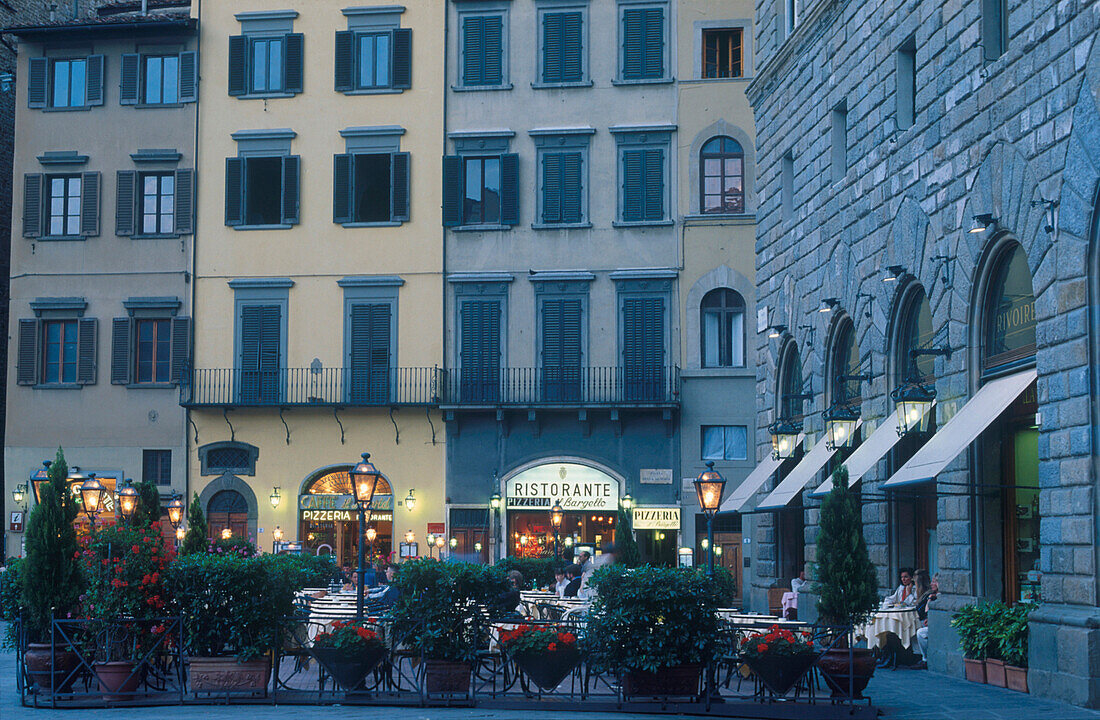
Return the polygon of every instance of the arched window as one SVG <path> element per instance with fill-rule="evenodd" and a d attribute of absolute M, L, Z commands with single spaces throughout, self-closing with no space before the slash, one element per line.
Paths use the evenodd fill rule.
<path fill-rule="evenodd" d="M 997 264 L 990 278 L 989 289 L 985 299 L 982 333 L 982 374 L 1000 371 L 1027 364 L 1034 359 L 1036 342 L 1034 300 L 1031 276 L 1024 251 L 1018 244 L 1012 243 L 994 260 Z"/>
<path fill-rule="evenodd" d="M 830 371 L 828 379 L 830 383 L 830 399 L 832 403 L 843 403 L 858 406 L 861 395 L 861 384 L 859 380 L 847 379 L 843 381 L 837 380 L 842 376 L 850 377 L 860 374 L 860 351 L 855 336 L 855 327 L 850 318 L 845 317 L 839 321 L 830 361 Z"/>
<path fill-rule="evenodd" d="M 707 293 L 701 301 L 701 313 L 702 367 L 744 367 L 744 322 L 745 302 L 739 293 L 727 288 L 718 288 Z"/>
<path fill-rule="evenodd" d="M 929 348 L 933 337 L 932 316 L 927 296 L 922 287 L 914 283 L 913 289 L 908 293 L 899 322 L 897 341 L 897 351 L 895 371 L 898 383 L 904 382 L 914 371 L 927 382 L 934 380 L 934 357 L 930 355 L 922 355 L 915 358 L 910 357 L 910 351 L 925 348 Z"/>
<path fill-rule="evenodd" d="M 701 191 L 701 212 L 705 214 L 728 214 L 745 212 L 744 179 L 744 150 L 738 142 L 728 136 L 718 136 L 707 141 L 703 146 L 700 155 Z"/>
<path fill-rule="evenodd" d="M 787 421 L 802 422 L 804 415 L 803 399 L 799 396 L 803 393 L 802 364 L 797 346 L 794 342 L 790 342 L 782 357 L 779 381 L 779 408 L 780 418 Z"/>
<path fill-rule="evenodd" d="M 207 506 L 208 535 L 212 538 L 221 538 L 224 530 L 228 530 L 232 536 L 249 539 L 248 504 L 243 495 L 235 490 L 221 490 L 211 497 Z"/>

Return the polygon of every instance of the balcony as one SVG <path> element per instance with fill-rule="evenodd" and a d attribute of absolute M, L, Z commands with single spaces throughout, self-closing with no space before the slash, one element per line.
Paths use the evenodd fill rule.
<path fill-rule="evenodd" d="M 680 401 L 680 368 L 673 366 L 611 367 L 487 368 L 452 369 L 447 371 L 446 388 L 442 405 L 451 409 L 496 408 L 508 406 L 519 407 L 611 407 L 668 408 L 678 406 Z"/>
<path fill-rule="evenodd" d="M 374 369 L 366 368 L 287 368 L 276 370 L 243 370 L 238 368 L 196 369 L 185 372 L 180 389 L 180 405 L 191 408 L 212 407 L 330 407 L 436 405 L 440 403 L 444 377 L 443 369 L 432 367 Z"/>

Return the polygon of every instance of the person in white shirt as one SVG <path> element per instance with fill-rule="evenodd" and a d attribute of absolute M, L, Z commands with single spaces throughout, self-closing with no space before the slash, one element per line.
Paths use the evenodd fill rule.
<path fill-rule="evenodd" d="M 912 568 L 902 568 L 900 571 L 900 584 L 893 594 L 886 597 L 883 604 L 887 606 L 894 605 L 902 605 L 915 606 L 918 599 L 913 584 L 913 572 Z"/>
<path fill-rule="evenodd" d="M 798 577 L 791 580 L 791 588 L 794 593 L 802 592 L 805 588 L 808 592 L 810 583 L 806 578 L 806 572 L 804 567 L 800 572 Z"/>
<path fill-rule="evenodd" d="M 554 592 L 558 598 L 563 598 L 565 590 L 569 582 L 566 577 L 566 572 L 564 567 L 559 567 L 554 570 L 555 581 L 553 587 Z"/>

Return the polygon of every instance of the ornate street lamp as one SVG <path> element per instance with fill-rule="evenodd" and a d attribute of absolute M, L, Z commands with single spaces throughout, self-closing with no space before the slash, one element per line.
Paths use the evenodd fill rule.
<path fill-rule="evenodd" d="M 279 525 L 274 530 L 272 535 L 273 539 L 273 553 L 277 554 L 278 550 L 278 546 L 282 541 L 284 536 Z"/>
<path fill-rule="evenodd" d="M 47 460 L 42 462 L 43 467 L 31 475 L 31 487 L 36 504 L 40 502 L 40 498 L 41 486 L 49 480 L 48 472 L 52 462 Z"/>
<path fill-rule="evenodd" d="M 175 535 L 177 543 L 177 546 L 183 542 L 187 533 L 183 527 L 178 527 L 175 531 Z"/>
<path fill-rule="evenodd" d="M 137 510 L 140 503 L 140 495 L 128 477 L 122 488 L 118 490 L 117 495 L 119 508 L 119 512 L 127 525 L 129 524 Z"/>
<path fill-rule="evenodd" d="M 726 481 L 720 473 L 714 469 L 714 461 L 706 462 L 707 468 L 695 479 L 694 483 L 699 504 L 707 518 L 707 546 L 713 546 L 713 519 L 721 505 L 725 487 Z M 713 575 L 713 552 L 708 557 L 708 576 Z"/>
<path fill-rule="evenodd" d="M 767 427 L 772 439 L 772 455 L 774 459 L 780 460 L 792 457 L 797 446 L 798 436 L 802 431 L 802 424 L 786 418 L 781 418 Z"/>
<path fill-rule="evenodd" d="M 457 547 L 458 541 L 456 537 L 451 537 L 449 540 L 449 545 L 452 550 L 456 549 Z"/>
<path fill-rule="evenodd" d="M 476 552 L 480 554 L 482 551 L 483 547 L 482 543 L 479 541 L 474 543 L 474 548 Z"/>
<path fill-rule="evenodd" d="M 229 540 L 232 536 L 232 532 L 231 528 L 227 527 L 221 531 L 221 538 L 224 540 Z"/>
<path fill-rule="evenodd" d="M 559 501 L 556 501 L 550 512 L 550 518 L 553 531 L 555 559 L 559 559 L 560 555 L 559 543 L 558 539 L 559 531 L 564 515 L 563 509 Z"/>
<path fill-rule="evenodd" d="M 859 411 L 850 405 L 837 403 L 823 412 L 826 434 L 826 446 L 832 450 L 851 447 L 856 428 L 860 417 Z"/>
<path fill-rule="evenodd" d="M 493 512 L 494 526 L 495 528 L 492 536 L 498 544 L 498 549 L 502 540 L 501 537 L 502 531 L 500 513 L 502 505 L 502 495 L 498 492 L 493 492 L 490 497 L 489 504 Z M 494 473 L 494 483 L 496 483 L 496 477 Z M 494 558 L 490 558 L 491 563 Z"/>
<path fill-rule="evenodd" d="M 27 484 L 18 484 L 12 492 L 13 501 L 17 505 L 22 505 L 26 496 L 27 490 Z"/>
<path fill-rule="evenodd" d="M 79 493 L 84 511 L 90 522 L 92 528 L 94 531 L 96 518 L 102 511 L 107 491 L 106 487 L 96 478 L 94 473 L 90 473 L 84 481 L 79 485 Z M 79 474 L 79 469 L 74 466 L 74 470 Z"/>
<path fill-rule="evenodd" d="M 897 411 L 897 431 L 899 436 L 903 436 L 911 432 L 926 432 L 931 414 L 931 409 L 936 397 L 936 390 L 932 385 L 923 383 L 919 377 L 912 375 L 890 394 Z"/>
<path fill-rule="evenodd" d="M 352 481 L 358 512 L 358 529 L 357 544 L 358 548 L 357 581 L 357 618 L 363 618 L 365 591 L 365 546 L 362 540 L 367 522 L 367 514 L 371 507 L 375 491 L 381 475 L 375 466 L 369 460 L 371 454 L 363 452 L 361 461 L 354 466 L 349 472 Z"/>
<path fill-rule="evenodd" d="M 429 550 L 429 558 L 433 557 L 432 556 L 433 549 L 435 546 L 435 534 L 428 532 L 425 538 L 428 550 Z"/>
<path fill-rule="evenodd" d="M 278 508 L 281 501 L 281 497 L 279 491 L 279 487 L 275 487 L 269 497 L 269 500 L 273 508 Z"/>
<path fill-rule="evenodd" d="M 170 524 L 175 528 L 179 528 L 182 522 L 184 507 L 180 497 L 177 493 L 167 505 L 167 512 Z"/>
<path fill-rule="evenodd" d="M 415 509 L 417 500 L 414 495 L 414 490 L 410 487 L 409 493 L 404 500 L 404 503 L 408 511 L 412 511 Z"/>

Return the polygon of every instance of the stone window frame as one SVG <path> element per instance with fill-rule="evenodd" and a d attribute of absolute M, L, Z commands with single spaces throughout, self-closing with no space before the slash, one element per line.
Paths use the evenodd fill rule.
<path fill-rule="evenodd" d="M 733 18 L 724 20 L 695 20 L 692 27 L 693 49 L 692 79 L 708 83 L 717 82 L 750 81 L 755 74 L 754 31 L 754 22 L 752 18 Z M 703 39 L 704 31 L 742 29 L 742 75 L 735 78 L 703 78 L 703 54 L 704 50 Z"/>
<path fill-rule="evenodd" d="M 591 283 L 596 279 L 594 274 L 584 271 L 548 271 L 529 276 L 529 281 L 534 285 L 536 338 L 535 345 L 535 365 L 540 377 L 543 369 L 543 342 L 544 338 L 543 315 L 544 300 L 580 299 L 581 315 L 579 344 L 581 349 L 581 368 L 591 367 L 589 350 L 590 298 Z"/>
<path fill-rule="evenodd" d="M 510 22 L 511 0 L 455 0 L 457 11 L 455 38 L 457 43 L 456 50 L 455 76 L 450 89 L 455 92 L 507 91 L 512 89 L 510 59 Z M 497 85 L 464 85 L 463 69 L 465 61 L 465 43 L 463 33 L 463 20 L 468 17 L 501 17 L 501 83 Z"/>
<path fill-rule="evenodd" d="M 236 142 L 237 158 L 245 159 L 256 158 L 293 158 L 292 149 L 293 142 L 297 135 L 296 131 L 288 128 L 241 130 L 231 134 L 231 138 Z M 253 224 L 243 223 L 229 226 L 238 231 L 267 230 L 277 229 L 292 229 L 296 223 Z M 242 186 L 244 190 L 242 198 L 242 213 L 246 218 L 247 194 L 247 165 L 242 171 Z M 301 170 L 299 165 L 298 189 L 297 193 L 299 204 L 301 201 Z M 287 190 L 280 179 L 280 195 L 285 196 Z"/>
<path fill-rule="evenodd" d="M 200 446 L 197 451 L 200 462 L 200 476 L 214 476 L 228 474 L 255 476 L 256 470 L 256 464 L 259 454 L 259 447 L 239 441 L 219 441 Z M 249 461 L 246 466 L 230 468 L 210 465 L 208 457 L 210 450 L 229 448 L 244 450 L 248 455 Z"/>
<path fill-rule="evenodd" d="M 390 348 L 389 369 L 398 367 L 399 336 L 398 327 L 399 292 L 405 282 L 403 278 L 395 275 L 378 276 L 348 276 L 337 281 L 338 286 L 343 290 L 343 308 L 344 312 L 342 354 L 342 367 L 350 372 L 352 352 L 352 327 L 351 316 L 353 306 L 371 304 L 387 304 L 390 308 Z"/>
<path fill-rule="evenodd" d="M 235 97 L 242 100 L 253 99 L 292 98 L 300 92 L 286 90 L 286 78 L 284 73 L 282 90 L 254 91 L 252 69 L 253 41 L 258 39 L 265 40 L 281 39 L 284 68 L 287 48 L 286 36 L 294 33 L 294 25 L 299 16 L 298 10 L 287 10 L 253 11 L 237 12 L 234 17 L 240 23 L 240 35 L 247 39 L 245 78 L 246 89 L 244 94 Z M 304 67 L 305 59 L 303 56 L 303 78 L 305 73 Z"/>
<path fill-rule="evenodd" d="M 535 179 L 536 195 L 536 212 L 534 221 L 531 225 L 532 229 L 541 230 L 588 228 L 592 227 L 589 199 L 590 193 L 590 167 L 589 152 L 592 136 L 597 131 L 593 127 L 578 127 L 576 128 L 546 128 L 532 129 L 528 133 L 533 139 L 536 149 Z M 546 154 L 561 151 L 573 151 L 581 153 L 581 221 L 576 223 L 542 223 L 544 198 L 543 175 L 543 161 Z"/>
<path fill-rule="evenodd" d="M 754 215 L 758 207 L 758 198 L 755 188 L 757 177 L 755 145 L 750 134 L 739 126 L 724 120 L 718 120 L 697 133 L 693 139 L 688 152 L 688 190 L 691 204 L 687 218 L 723 218 L 749 216 Z M 744 208 L 744 213 L 720 213 L 706 214 L 702 213 L 701 170 L 701 155 L 703 146 L 710 140 L 720 136 L 730 137 L 741 145 L 743 156 L 742 160 Z"/>
<path fill-rule="evenodd" d="M 280 309 L 280 369 L 287 366 L 289 292 L 296 282 L 288 278 L 261 278 L 259 279 L 234 279 L 227 282 L 234 295 L 233 368 L 238 369 L 242 367 L 242 315 L 244 307 L 262 305 L 277 305 Z"/>
<path fill-rule="evenodd" d="M 609 130 L 616 142 L 616 153 L 615 157 L 617 202 L 615 216 L 611 226 L 619 227 L 670 226 L 675 223 L 672 206 L 675 201 L 674 165 L 672 135 L 677 131 L 677 125 L 628 125 L 612 126 Z M 664 150 L 664 216 L 658 220 L 623 220 L 624 204 L 623 151 L 637 150 L 658 149 Z"/>
<path fill-rule="evenodd" d="M 401 139 L 407 131 L 404 127 L 396 125 L 384 126 L 357 126 L 347 127 L 339 131 L 345 142 L 344 153 L 352 156 L 388 154 L 392 156 L 401 152 Z M 409 220 L 393 219 L 392 208 L 392 194 L 394 190 L 392 183 L 393 170 L 391 166 L 391 219 L 383 221 L 354 221 L 339 224 L 345 228 L 388 227 L 399 227 Z M 403 92 L 402 90 L 381 91 L 354 91 L 345 94 L 393 94 Z M 409 184 L 409 206 L 412 201 L 411 192 L 412 188 L 410 179 Z M 354 188 L 354 166 L 351 181 Z"/>
<path fill-rule="evenodd" d="M 637 85 L 670 84 L 675 82 L 675 70 L 673 65 L 678 57 L 674 47 L 675 38 L 675 29 L 673 25 L 675 14 L 672 10 L 672 4 L 667 0 L 616 0 L 616 32 L 615 36 L 616 70 L 612 85 Z M 628 79 L 624 78 L 624 46 L 623 27 L 625 10 L 644 9 L 661 8 L 664 16 L 663 57 L 664 74 L 659 78 Z"/>
<path fill-rule="evenodd" d="M 462 273 L 449 275 L 446 280 L 453 288 L 455 317 L 452 367 L 461 370 L 461 346 L 462 306 L 466 301 L 487 300 L 501 302 L 500 332 L 500 366 L 502 373 L 508 366 L 509 349 L 508 340 L 508 329 L 510 285 L 515 279 L 513 275 L 508 273 Z"/>
<path fill-rule="evenodd" d="M 590 69 L 591 45 L 590 17 L 589 10 L 591 0 L 537 0 L 536 45 L 536 75 L 531 84 L 532 89 L 548 89 L 578 87 L 593 87 Z M 544 17 L 548 14 L 565 13 L 578 11 L 581 15 L 581 77 L 580 81 L 556 82 L 543 82 L 543 76 L 545 57 L 544 36 Z"/>

